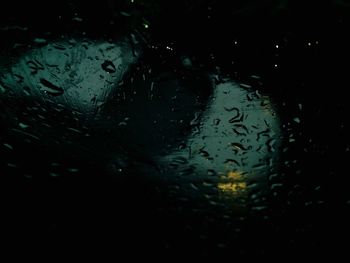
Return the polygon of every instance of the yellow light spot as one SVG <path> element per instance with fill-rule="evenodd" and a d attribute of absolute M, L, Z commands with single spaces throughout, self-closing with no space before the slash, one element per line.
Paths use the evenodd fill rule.
<path fill-rule="evenodd" d="M 241 175 L 244 174 L 240 171 L 230 171 L 226 173 L 226 175 L 221 177 L 222 182 L 218 183 L 217 187 L 222 192 L 231 194 L 236 195 L 243 193 L 246 189 L 247 185 L 243 180 L 245 178 Z"/>
<path fill-rule="evenodd" d="M 230 193 L 233 194 L 238 194 L 242 192 L 246 189 L 247 186 L 245 182 L 232 183 L 230 182 L 228 183 L 219 183 L 218 185 L 218 189 L 224 192 Z"/>
<path fill-rule="evenodd" d="M 233 171 L 229 171 L 227 174 L 227 178 L 229 179 L 236 180 L 241 180 L 242 178 L 242 172 Z"/>

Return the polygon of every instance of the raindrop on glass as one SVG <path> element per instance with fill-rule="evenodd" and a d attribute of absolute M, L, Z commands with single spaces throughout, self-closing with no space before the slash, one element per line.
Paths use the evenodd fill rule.
<path fill-rule="evenodd" d="M 64 92 L 65 91 L 61 88 L 55 85 L 47 80 L 43 78 L 41 78 L 40 81 L 41 84 L 40 89 L 46 93 L 53 96 L 59 96 L 63 94 Z"/>
<path fill-rule="evenodd" d="M 107 72 L 110 73 L 114 73 L 116 72 L 116 68 L 112 61 L 108 60 L 105 60 L 101 65 L 102 69 Z"/>

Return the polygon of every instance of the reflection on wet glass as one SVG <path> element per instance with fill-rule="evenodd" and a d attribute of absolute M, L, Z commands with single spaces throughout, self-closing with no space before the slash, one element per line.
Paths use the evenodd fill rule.
<path fill-rule="evenodd" d="M 193 171 L 191 176 L 184 176 L 178 181 L 184 184 L 189 181 L 198 183 L 209 180 L 216 186 L 219 198 L 222 194 L 226 197 L 231 196 L 232 200 L 239 198 L 247 198 L 250 190 L 255 184 L 265 192 L 268 185 L 268 176 L 274 168 L 275 162 L 278 156 L 280 137 L 280 123 L 269 96 L 261 95 L 249 85 L 239 85 L 233 81 L 228 79 L 224 82 L 216 86 L 206 109 L 194 129 L 193 135 L 188 138 L 183 149 L 174 152 L 168 156 L 160 158 L 163 163 L 173 162 L 181 158 L 186 159 L 181 169 L 186 170 L 185 166 L 192 167 Z"/>
<path fill-rule="evenodd" d="M 148 169 L 156 168 L 156 181 L 166 182 L 170 193 L 187 198 L 204 198 L 214 205 L 227 202 L 248 204 L 251 193 L 268 191 L 268 176 L 273 173 L 278 156 L 280 140 L 280 123 L 270 98 L 261 94 L 253 86 L 243 83 L 239 84 L 230 78 L 223 79 L 219 84 L 215 85 L 214 77 L 201 73 L 201 83 L 193 68 L 192 61 L 187 57 L 181 57 L 178 62 L 184 67 L 178 71 L 190 71 L 184 75 L 167 72 L 153 73 L 151 68 L 136 68 L 140 71 L 135 75 L 125 76 L 131 66 L 136 64 L 139 58 L 132 43 L 121 41 L 114 43 L 83 40 L 63 40 L 59 42 L 48 43 L 23 55 L 0 78 L 2 96 L 29 98 L 40 103 L 28 106 L 28 110 L 36 112 L 35 119 L 21 118 L 15 126 L 11 125 L 11 132 L 18 136 L 23 136 L 28 142 L 43 141 L 46 136 L 56 144 L 60 142 L 62 134 L 72 138 L 90 137 L 90 129 L 79 123 L 80 118 L 91 115 L 95 118 L 97 112 L 99 118 L 105 118 L 108 132 L 108 144 L 115 157 L 107 161 L 112 163 L 116 174 L 120 174 L 129 167 L 134 167 L 132 172 L 150 174 L 141 167 L 144 163 L 148 165 Z M 54 125 L 46 107 L 51 104 L 57 113 L 68 109 L 73 110 L 69 115 L 77 124 L 73 126 L 63 121 L 64 133 L 56 135 L 44 132 Z M 207 82 L 212 90 L 208 100 L 202 98 L 206 107 L 198 107 L 193 88 Z M 97 146 L 105 151 L 104 143 L 100 137 L 93 148 L 87 140 L 87 145 L 95 151 Z M 15 147 L 8 141 L 2 144 L 8 150 L 13 151 Z M 70 167 L 65 170 L 70 174 L 79 172 L 80 168 Z M 68 145 L 71 141 L 62 136 L 62 141 Z M 124 156 L 120 149 L 124 147 L 129 147 Z M 51 177 L 56 177 L 60 174 L 50 170 Z M 186 127 L 190 127 L 190 133 L 182 132 Z M 83 142 L 80 146 L 85 152 Z M 257 75 L 251 79 L 260 79 Z M 38 109 L 41 104 L 46 106 Z"/>
<path fill-rule="evenodd" d="M 221 181 L 218 185 L 218 189 L 225 193 L 231 194 L 234 195 L 240 195 L 244 194 L 245 191 L 247 186 L 247 183 L 245 182 L 241 172 L 237 172 L 229 171 L 226 176 L 222 176 L 220 181 Z"/>
<path fill-rule="evenodd" d="M 1 92 L 14 93 L 18 96 L 25 95 L 34 97 L 34 99 L 44 101 L 49 100 L 86 112 L 92 112 L 102 104 L 118 82 L 120 81 L 130 65 L 135 62 L 136 58 L 128 41 L 122 41 L 115 43 L 88 41 L 90 40 L 69 40 L 51 43 L 29 51 L 24 55 L 10 68 L 10 72 L 6 73 L 0 78 Z"/>

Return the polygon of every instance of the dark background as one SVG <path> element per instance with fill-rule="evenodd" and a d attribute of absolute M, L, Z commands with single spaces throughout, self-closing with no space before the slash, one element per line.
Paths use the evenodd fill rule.
<path fill-rule="evenodd" d="M 287 137 L 293 132 L 296 143 L 291 146 L 286 141 L 281 158 L 280 180 L 283 184 L 282 188 L 268 196 L 268 209 L 264 214 L 247 218 L 238 237 L 231 234 L 231 228 L 224 222 L 216 221 L 208 228 L 198 223 L 206 219 L 181 212 L 166 212 L 159 214 L 159 208 L 181 206 L 172 200 L 162 199 L 147 182 L 140 182 L 131 193 L 123 186 L 133 184 L 133 178 L 116 181 L 107 175 L 95 176 L 90 174 L 104 174 L 98 168 L 88 167 L 85 172 L 73 178 L 53 181 L 40 175 L 29 181 L 20 174 L 12 175 L 2 168 L 1 183 L 4 222 L 1 227 L 13 237 L 15 245 L 33 243 L 35 238 L 44 243 L 50 242 L 73 247 L 86 243 L 92 247 L 106 243 L 119 253 L 127 248 L 133 251 L 146 250 L 151 255 L 162 253 L 222 254 L 268 254 L 272 253 L 301 254 L 344 253 L 347 245 L 350 197 L 348 181 L 349 141 L 349 119 L 347 111 L 349 67 L 349 33 L 350 3 L 342 1 L 234 1 L 230 3 L 215 1 L 136 1 L 132 4 L 128 1 L 65 1 L 41 3 L 28 1 L 20 4 L 14 1 L 2 5 L 0 12 L 1 56 L 21 52 L 21 48 L 12 50 L 14 43 L 26 43 L 34 36 L 54 39 L 62 34 L 75 37 L 84 31 L 87 38 L 107 38 L 136 32 L 144 37 L 146 45 L 172 46 L 178 53 L 195 57 L 209 71 L 218 65 L 226 72 L 234 72 L 239 81 L 246 81 L 251 74 L 262 76 L 262 91 L 270 95 L 277 103 L 282 124 L 286 124 L 298 116 L 303 124 L 284 131 Z M 200 241 L 201 231 L 209 231 L 210 240 Z M 223 238 L 227 243 L 225 250 L 219 245 Z M 7 26 L 19 26 L 15 29 L 6 30 Z M 80 22 L 74 21 L 74 17 L 82 18 Z M 189 224 L 192 231 L 184 231 Z M 299 111 L 298 104 L 302 104 L 303 110 Z M 25 32 L 19 27 L 29 27 Z M 145 30 L 144 23 L 150 24 Z"/>

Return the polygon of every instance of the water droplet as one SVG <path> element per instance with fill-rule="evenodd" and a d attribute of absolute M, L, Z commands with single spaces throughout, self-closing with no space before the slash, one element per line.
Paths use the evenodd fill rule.
<path fill-rule="evenodd" d="M 75 46 L 77 43 L 78 42 L 74 39 L 69 39 L 68 42 L 70 45 Z"/>
<path fill-rule="evenodd" d="M 190 187 L 195 190 L 196 190 L 196 191 L 200 189 L 193 183 L 190 183 Z"/>
<path fill-rule="evenodd" d="M 82 134 L 80 133 L 83 133 L 79 130 L 74 128 L 68 127 L 67 130 L 72 131 L 76 133 Z"/>
<path fill-rule="evenodd" d="M 237 108 L 233 106 L 232 107 L 224 106 L 224 109 L 229 112 L 231 112 L 235 110 L 238 110 L 239 112 L 238 108 Z"/>
<path fill-rule="evenodd" d="M 7 163 L 7 166 L 13 168 L 17 168 L 18 167 L 17 164 L 9 163 Z"/>
<path fill-rule="evenodd" d="M 260 79 L 260 76 L 255 75 L 251 75 L 251 78 L 256 79 Z"/>
<path fill-rule="evenodd" d="M 234 112 L 234 116 L 230 119 L 229 118 L 229 123 L 233 123 L 237 122 L 242 121 L 243 117 L 243 114 L 240 119 L 239 116 L 240 118 L 240 112 L 238 108 L 234 108 L 230 111 Z"/>
<path fill-rule="evenodd" d="M 252 88 L 252 86 L 248 84 L 242 83 L 239 84 L 239 85 L 244 88 L 248 88 L 248 89 Z"/>
<path fill-rule="evenodd" d="M 4 93 L 6 90 L 3 86 L 3 84 L 2 86 L 0 82 L 0 93 Z"/>
<path fill-rule="evenodd" d="M 126 17 L 130 17 L 132 15 L 126 12 L 122 11 L 121 11 L 120 14 Z"/>
<path fill-rule="evenodd" d="M 17 129 L 13 128 L 10 130 L 12 131 L 19 134 L 23 135 L 27 137 L 30 137 L 31 138 L 39 141 L 40 140 L 39 137 L 36 136 L 27 132 Z"/>
<path fill-rule="evenodd" d="M 182 65 L 186 68 L 191 68 L 192 66 L 192 60 L 191 62 L 190 58 L 186 57 L 184 57 L 181 59 Z"/>
<path fill-rule="evenodd" d="M 32 179 L 32 175 L 26 174 L 22 175 L 27 179 Z"/>
<path fill-rule="evenodd" d="M 215 170 L 211 169 L 208 169 L 207 172 L 208 176 L 215 176 L 217 174 Z"/>
<path fill-rule="evenodd" d="M 39 61 L 35 60 L 29 60 L 31 61 L 27 61 L 27 63 L 26 63 L 31 70 L 31 74 L 35 74 L 40 70 L 44 70 L 44 67 Z"/>
<path fill-rule="evenodd" d="M 307 207 L 313 205 L 313 201 L 308 201 L 304 203 L 304 206 Z"/>
<path fill-rule="evenodd" d="M 190 121 L 190 125 L 193 126 L 198 125 L 200 120 L 200 115 L 197 111 L 194 115 L 194 118 Z"/>
<path fill-rule="evenodd" d="M 53 84 L 45 79 L 41 78 L 40 81 L 41 85 L 40 89 L 46 93 L 51 95 L 54 96 L 59 96 L 63 94 L 64 92 L 65 91 L 61 88 Z"/>
<path fill-rule="evenodd" d="M 13 148 L 10 144 L 6 143 L 3 143 L 4 146 L 8 149 L 13 150 Z"/>
<path fill-rule="evenodd" d="M 172 162 L 177 164 L 181 164 L 182 165 L 187 163 L 189 161 L 185 158 L 180 156 L 173 158 Z"/>
<path fill-rule="evenodd" d="M 261 102 L 261 106 L 264 107 L 268 107 L 270 105 L 270 101 L 268 100 L 262 100 Z"/>
<path fill-rule="evenodd" d="M 203 186 L 211 188 L 215 186 L 215 184 L 211 182 L 203 181 L 202 184 Z"/>
<path fill-rule="evenodd" d="M 56 43 L 52 45 L 52 47 L 58 50 L 66 50 L 66 47 L 65 46 L 61 44 Z"/>
<path fill-rule="evenodd" d="M 234 147 L 236 149 L 241 150 L 245 150 L 243 151 L 249 150 L 240 143 L 232 142 L 234 143 L 230 143 L 230 145 Z"/>
<path fill-rule="evenodd" d="M 83 19 L 79 17 L 74 17 L 73 16 L 72 21 L 81 22 L 83 21 Z"/>
<path fill-rule="evenodd" d="M 29 29 L 26 27 L 24 27 L 16 25 L 10 25 L 8 26 L 4 26 L 0 27 L 0 31 L 4 31 L 15 30 L 26 31 Z"/>
<path fill-rule="evenodd" d="M 226 159 L 224 163 L 225 164 L 237 164 L 235 165 L 240 166 L 239 162 L 233 159 Z"/>
<path fill-rule="evenodd" d="M 77 168 L 68 168 L 67 170 L 70 172 L 75 173 L 79 171 L 79 169 Z"/>
<path fill-rule="evenodd" d="M 221 120 L 217 118 L 216 117 L 213 121 L 213 124 L 216 126 L 220 124 Z"/>
<path fill-rule="evenodd" d="M 266 142 L 267 148 L 269 152 L 274 152 L 275 150 L 274 144 L 276 143 L 276 139 L 275 138 L 271 138 L 273 139 L 270 139 Z"/>
<path fill-rule="evenodd" d="M 301 122 L 299 118 L 297 117 L 296 116 L 293 120 L 294 122 L 299 123 Z"/>
<path fill-rule="evenodd" d="M 255 206 L 250 209 L 253 211 L 260 212 L 266 210 L 267 208 L 267 206 Z"/>
<path fill-rule="evenodd" d="M 31 94 L 31 91 L 29 87 L 25 86 L 23 88 L 23 93 L 27 95 L 28 96 L 32 95 Z"/>
<path fill-rule="evenodd" d="M 179 172 L 179 175 L 187 176 L 192 175 L 195 173 L 195 169 L 192 165 L 191 167 L 184 169 Z"/>
<path fill-rule="evenodd" d="M 40 38 L 36 38 L 32 41 L 37 44 L 44 44 L 48 41 L 46 39 Z"/>
<path fill-rule="evenodd" d="M 240 135 L 247 136 L 248 133 L 249 135 L 249 131 L 248 129 L 245 125 L 241 124 L 235 124 L 233 130 L 236 134 L 240 136 Z"/>
<path fill-rule="evenodd" d="M 262 137 L 266 137 L 270 138 L 271 135 L 270 134 L 271 130 L 269 128 L 267 129 L 257 133 L 257 136 L 256 140 L 259 141 Z"/>
<path fill-rule="evenodd" d="M 118 126 L 127 126 L 127 122 L 123 121 L 119 122 Z"/>
<path fill-rule="evenodd" d="M 18 125 L 21 129 L 25 129 L 29 127 L 29 125 L 25 124 L 20 122 Z"/>
<path fill-rule="evenodd" d="M 16 82 L 21 83 L 23 82 L 24 78 L 23 76 L 17 74 L 13 74 L 14 78 L 16 81 Z"/>
<path fill-rule="evenodd" d="M 105 60 L 101 65 L 102 69 L 107 72 L 110 73 L 114 73 L 116 72 L 116 68 L 112 61 L 108 60 Z"/>
<path fill-rule="evenodd" d="M 202 149 L 199 150 L 200 154 L 204 157 L 206 158 L 210 157 L 210 155 L 207 151 L 202 148 Z"/>
<path fill-rule="evenodd" d="M 272 192 L 273 191 L 277 190 L 283 187 L 283 184 L 279 183 L 276 183 L 272 184 L 270 188 L 271 188 Z"/>

